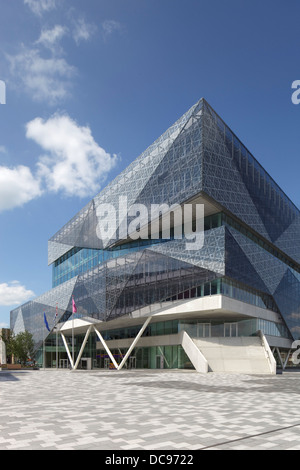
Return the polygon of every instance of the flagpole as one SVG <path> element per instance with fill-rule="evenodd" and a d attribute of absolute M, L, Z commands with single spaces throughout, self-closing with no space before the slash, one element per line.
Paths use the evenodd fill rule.
<path fill-rule="evenodd" d="M 74 314 L 72 314 L 72 356 L 73 366 L 74 364 Z"/>
<path fill-rule="evenodd" d="M 43 368 L 45 371 L 45 333 L 44 331 L 43 338 Z"/>
<path fill-rule="evenodd" d="M 77 313 L 77 308 L 74 299 L 74 295 L 72 295 L 72 351 L 73 369 L 74 369 L 75 362 L 74 361 L 74 314 Z"/>
<path fill-rule="evenodd" d="M 43 356 L 44 368 L 45 370 L 45 366 L 46 354 L 45 345 L 46 333 L 44 333 L 43 336 Z M 44 323 L 48 331 L 51 332 L 50 328 L 49 327 L 45 311 L 44 313 Z M 45 330 L 45 327 L 44 328 Z"/>
<path fill-rule="evenodd" d="M 74 296 L 72 296 L 72 354 L 73 368 L 75 363 L 74 360 Z"/>
<path fill-rule="evenodd" d="M 58 369 L 58 333 L 57 326 L 58 310 L 58 304 L 56 304 L 56 315 L 55 320 L 56 336 L 56 369 Z"/>

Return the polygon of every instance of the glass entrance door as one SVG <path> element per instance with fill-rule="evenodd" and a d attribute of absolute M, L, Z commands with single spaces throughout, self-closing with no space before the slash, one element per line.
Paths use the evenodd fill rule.
<path fill-rule="evenodd" d="M 232 323 L 224 323 L 224 337 L 237 337 L 238 335 L 238 323 L 236 322 Z"/>
<path fill-rule="evenodd" d="M 129 368 L 131 369 L 135 369 L 136 367 L 136 357 L 134 356 L 130 356 L 129 361 Z"/>
<path fill-rule="evenodd" d="M 58 367 L 63 368 L 68 368 L 69 363 L 68 360 L 69 359 L 60 359 L 60 366 Z"/>
<path fill-rule="evenodd" d="M 157 355 L 156 358 L 156 368 L 159 369 L 163 369 L 164 367 L 164 359 L 162 355 Z"/>

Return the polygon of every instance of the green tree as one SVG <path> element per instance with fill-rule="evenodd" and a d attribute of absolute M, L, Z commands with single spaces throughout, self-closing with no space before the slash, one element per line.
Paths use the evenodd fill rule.
<path fill-rule="evenodd" d="M 33 354 L 34 350 L 34 343 L 32 334 L 27 331 L 24 331 L 15 336 L 12 341 L 12 348 L 14 356 L 23 364 L 25 364 L 29 358 L 31 358 Z"/>
<path fill-rule="evenodd" d="M 0 335 L 0 339 L 2 339 L 5 344 L 6 350 L 6 354 L 7 358 L 11 357 L 14 353 L 14 336 L 12 331 L 7 329 L 3 330 L 2 331 L 2 335 Z"/>

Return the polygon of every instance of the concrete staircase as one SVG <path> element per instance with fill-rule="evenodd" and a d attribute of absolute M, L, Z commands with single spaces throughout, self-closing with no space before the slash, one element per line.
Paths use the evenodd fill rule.
<path fill-rule="evenodd" d="M 217 372 L 246 373 L 244 374 L 274 374 L 273 361 L 260 337 L 242 337 L 226 338 L 221 337 L 217 338 L 193 338 L 193 341 L 207 361 L 208 365 L 208 371 Z"/>

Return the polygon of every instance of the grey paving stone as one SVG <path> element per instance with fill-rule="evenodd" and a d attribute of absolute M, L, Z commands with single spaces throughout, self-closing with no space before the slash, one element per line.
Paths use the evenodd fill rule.
<path fill-rule="evenodd" d="M 119 373 L 99 371 L 79 371 L 75 373 L 69 371 L 41 370 L 40 371 L 0 373 L 0 450 L 102 450 L 143 450 L 191 450 L 203 448 L 209 450 L 233 449 L 266 450 L 300 449 L 300 373 L 285 373 L 279 376 L 261 376 L 218 374 L 201 375 L 194 372 L 152 371 L 123 371 Z"/>

